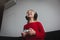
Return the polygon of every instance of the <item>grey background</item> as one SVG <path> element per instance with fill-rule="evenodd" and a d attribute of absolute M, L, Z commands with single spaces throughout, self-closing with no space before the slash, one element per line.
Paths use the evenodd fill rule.
<path fill-rule="evenodd" d="M 15 5 L 12 7 L 8 9 L 4 10 L 3 19 L 1 29 L 0 36 L 6 36 L 17 37 L 21 36 L 21 32 L 23 32 L 23 27 L 26 23 L 26 19 L 25 18 L 26 12 L 28 9 L 32 9 L 36 11 L 37 11 L 38 15 L 38 22 L 39 20 L 42 24 L 44 28 L 45 32 L 56 31 L 56 30 L 60 30 L 60 12 L 59 14 L 60 10 L 59 12 L 60 8 L 59 6 L 60 6 L 59 2 L 60 2 L 59 0 L 17 0 L 16 5 Z"/>

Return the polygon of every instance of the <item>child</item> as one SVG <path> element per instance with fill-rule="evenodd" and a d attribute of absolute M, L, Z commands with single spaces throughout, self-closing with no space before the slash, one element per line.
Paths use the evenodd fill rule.
<path fill-rule="evenodd" d="M 22 32 L 22 34 L 23 40 L 44 40 L 45 36 L 45 32 L 41 23 L 37 21 L 38 14 L 36 14 L 38 13 L 33 10 L 31 9 L 27 11 L 26 15 L 25 19 L 26 17 L 27 22 L 28 23 L 24 25 L 24 32 Z"/>

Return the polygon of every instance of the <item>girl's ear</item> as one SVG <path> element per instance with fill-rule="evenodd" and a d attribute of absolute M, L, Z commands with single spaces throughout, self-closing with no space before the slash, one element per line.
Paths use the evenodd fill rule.
<path fill-rule="evenodd" d="M 26 20 L 28 20 L 28 18 L 29 17 L 25 16 Z"/>
<path fill-rule="evenodd" d="M 36 11 L 34 15 L 34 20 L 37 20 L 38 15 Z"/>
<path fill-rule="evenodd" d="M 31 19 L 29 17 L 25 16 L 26 20 L 29 21 Z"/>

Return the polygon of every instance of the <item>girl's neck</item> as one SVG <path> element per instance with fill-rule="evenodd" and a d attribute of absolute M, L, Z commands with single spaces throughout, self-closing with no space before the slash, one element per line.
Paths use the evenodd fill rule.
<path fill-rule="evenodd" d="M 36 22 L 38 20 L 34 20 L 33 18 L 31 18 L 28 23 Z"/>

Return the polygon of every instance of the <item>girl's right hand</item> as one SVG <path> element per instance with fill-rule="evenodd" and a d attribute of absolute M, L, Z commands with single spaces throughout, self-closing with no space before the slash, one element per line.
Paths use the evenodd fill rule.
<path fill-rule="evenodd" d="M 25 32 L 20 33 L 22 34 L 22 37 L 24 37 L 28 34 Z"/>

